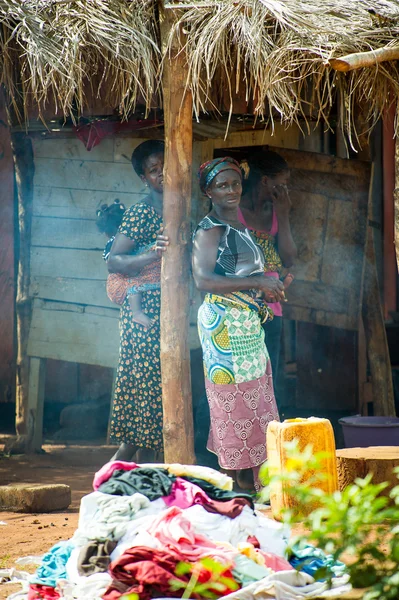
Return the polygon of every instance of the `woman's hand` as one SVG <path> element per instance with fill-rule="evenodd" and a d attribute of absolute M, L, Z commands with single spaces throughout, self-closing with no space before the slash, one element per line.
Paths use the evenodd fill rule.
<path fill-rule="evenodd" d="M 284 286 L 282 281 L 275 277 L 266 275 L 257 277 L 256 286 L 260 291 L 263 295 L 266 301 L 271 302 L 278 302 L 285 301 Z"/>
<path fill-rule="evenodd" d="M 291 201 L 289 195 L 288 190 L 286 185 L 276 185 L 273 189 L 273 203 L 277 212 L 286 212 L 288 213 L 291 207 Z"/>
<path fill-rule="evenodd" d="M 157 253 L 160 258 L 167 249 L 168 244 L 169 246 L 169 237 L 164 235 L 163 234 L 164 229 L 162 226 L 158 231 L 155 246 L 155 250 Z"/>

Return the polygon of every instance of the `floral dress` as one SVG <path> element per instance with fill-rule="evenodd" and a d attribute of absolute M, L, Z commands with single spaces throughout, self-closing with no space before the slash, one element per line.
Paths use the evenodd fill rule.
<path fill-rule="evenodd" d="M 118 444 L 124 442 L 137 446 L 162 451 L 163 447 L 162 427 L 163 423 L 160 357 L 160 289 L 142 292 L 142 309 L 150 317 L 156 322 L 147 332 L 143 326 L 133 321 L 128 301 L 125 301 L 121 309 L 120 320 L 120 350 L 110 428 L 110 441 Z M 156 239 L 156 235 L 162 223 L 161 217 L 148 203 L 142 202 L 133 206 L 124 213 L 119 232 L 136 242 L 138 250 L 153 243 Z"/>

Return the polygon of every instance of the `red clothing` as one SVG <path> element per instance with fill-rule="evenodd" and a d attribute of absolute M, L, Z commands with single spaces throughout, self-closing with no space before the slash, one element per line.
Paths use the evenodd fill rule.
<path fill-rule="evenodd" d="M 27 596 L 28 600 L 55 600 L 61 598 L 60 594 L 56 591 L 54 587 L 38 584 L 30 584 Z"/>
<path fill-rule="evenodd" d="M 103 600 L 116 600 L 123 594 L 137 593 L 141 600 L 148 600 L 154 596 L 181 597 L 185 589 L 172 592 L 170 582 L 174 579 L 186 585 L 190 579 L 191 574 L 176 576 L 175 571 L 179 562 L 187 562 L 187 557 L 176 549 L 160 550 L 137 546 L 129 549 L 110 565 L 109 572 L 114 579 L 103 596 Z M 204 568 L 204 573 L 200 578 L 201 583 L 208 580 L 209 576 Z M 224 576 L 233 579 L 231 572 L 226 569 Z M 227 590 L 222 594 L 214 590 L 217 595 L 226 595 L 231 590 Z M 197 594 L 192 594 L 191 598 L 200 598 Z"/>

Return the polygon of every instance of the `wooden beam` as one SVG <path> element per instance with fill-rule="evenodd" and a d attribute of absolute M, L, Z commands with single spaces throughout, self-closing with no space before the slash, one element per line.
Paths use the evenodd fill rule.
<path fill-rule="evenodd" d="M 395 142 L 395 177 L 394 200 L 394 213 L 393 218 L 394 238 L 394 242 L 396 254 L 396 265 L 399 272 L 399 140 L 397 135 Z M 397 279 L 396 272 L 394 275 L 394 271 L 392 268 L 392 280 L 393 278 L 392 286 L 396 283 Z M 396 293 L 395 294 L 395 302 L 396 300 Z"/>
<path fill-rule="evenodd" d="M 373 229 L 368 225 L 365 254 L 363 293 L 363 308 L 362 313 L 366 339 L 368 357 L 373 389 L 373 400 L 374 416 L 395 416 L 396 414 L 394 398 L 390 357 L 381 302 L 379 288 L 375 258 Z M 372 180 L 371 178 L 368 214 L 371 215 L 371 198 Z"/>
<path fill-rule="evenodd" d="M 164 62 L 163 75 L 163 87 L 165 134 L 164 196 L 163 219 L 165 234 L 169 236 L 170 244 L 162 262 L 161 287 L 161 358 L 164 430 L 164 450 L 166 462 L 195 463 L 190 371 L 190 357 L 188 340 L 190 297 L 190 261 L 191 229 L 190 225 L 191 203 L 192 127 L 192 100 L 190 92 L 185 89 L 187 67 L 184 53 L 175 46 Z M 165 46 L 174 17 L 173 11 L 165 11 L 161 1 L 161 34 Z"/>
<path fill-rule="evenodd" d="M 32 450 L 33 434 L 33 425 L 29 415 L 29 360 L 27 349 L 32 310 L 31 299 L 29 295 L 30 275 L 30 252 L 34 165 L 32 145 L 30 138 L 24 134 L 12 134 L 11 139 L 14 163 L 18 202 L 18 224 L 19 234 L 18 245 L 19 251 L 17 271 L 16 321 L 17 327 L 17 352 L 16 371 L 17 375 L 16 388 L 16 425 L 17 439 L 15 444 L 6 449 L 10 451 L 26 452 Z"/>
<path fill-rule="evenodd" d="M 383 276 L 384 298 L 384 315 L 385 319 L 390 319 L 390 313 L 396 311 L 397 295 L 396 281 L 397 275 L 397 270 L 395 256 L 394 233 L 394 197 L 396 202 L 398 198 L 398 194 L 395 188 L 399 187 L 399 164 L 395 156 L 395 118 L 396 106 L 394 102 L 383 116 L 383 126 L 382 131 L 383 139 L 382 158 L 383 180 Z"/>
<path fill-rule="evenodd" d="M 365 52 L 352 53 L 339 58 L 331 58 L 328 62 L 333 69 L 342 72 L 346 72 L 375 65 L 382 62 L 395 60 L 399 60 L 399 47 L 385 47 Z"/>

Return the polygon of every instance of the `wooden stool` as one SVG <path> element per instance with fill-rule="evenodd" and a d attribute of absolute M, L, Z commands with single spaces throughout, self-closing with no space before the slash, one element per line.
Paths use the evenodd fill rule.
<path fill-rule="evenodd" d="M 377 447 L 353 448 L 340 449 L 336 451 L 337 460 L 338 482 L 338 486 L 341 491 L 346 487 L 354 482 L 356 478 L 363 478 L 369 473 L 373 473 L 372 483 L 376 484 L 388 481 L 389 485 L 382 493 L 387 496 L 391 489 L 399 483 L 398 479 L 393 469 L 399 465 L 399 446 L 375 446 Z"/>

